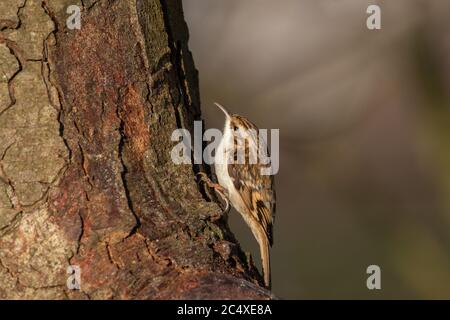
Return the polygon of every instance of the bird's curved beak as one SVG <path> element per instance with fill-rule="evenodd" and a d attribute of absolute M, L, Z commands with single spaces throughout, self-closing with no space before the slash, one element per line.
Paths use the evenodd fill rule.
<path fill-rule="evenodd" d="M 223 111 L 227 118 L 230 118 L 230 114 L 229 113 L 223 106 L 216 102 L 214 104 Z"/>

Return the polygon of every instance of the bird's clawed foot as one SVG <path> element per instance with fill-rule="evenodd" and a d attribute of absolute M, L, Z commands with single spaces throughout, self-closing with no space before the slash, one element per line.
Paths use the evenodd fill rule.
<path fill-rule="evenodd" d="M 212 216 L 213 220 L 217 220 L 221 218 L 224 215 L 228 213 L 230 209 L 230 205 L 226 190 L 221 186 L 219 184 L 215 183 L 203 172 L 200 172 L 196 174 L 199 176 L 199 181 L 204 183 L 210 188 L 214 190 L 225 203 L 225 207 L 223 211 L 219 214 Z"/>

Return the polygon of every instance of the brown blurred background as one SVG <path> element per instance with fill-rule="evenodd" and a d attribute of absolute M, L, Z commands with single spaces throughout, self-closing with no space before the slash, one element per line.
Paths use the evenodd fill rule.
<path fill-rule="evenodd" d="M 258 0 L 184 0 L 185 15 L 190 31 L 190 46 L 199 72 L 203 113 L 208 127 L 222 128 L 224 116 L 212 103 L 218 101 L 234 112 L 247 116 L 261 128 L 280 128 L 280 170 L 276 178 L 278 199 L 274 246 L 272 252 L 273 290 L 280 298 L 420 298 L 450 298 L 450 1 L 410 0 L 371 1 L 355 0 L 286 0 L 280 1 Z M 249 230 L 234 210 L 230 216 L 231 227 L 245 250 L 250 252 L 259 264 L 257 245 Z M 368 4 L 379 4 L 382 11 L 382 30 L 371 31 L 366 28 Z M 366 268 L 373 263 L 381 267 L 381 290 L 368 290 Z"/>

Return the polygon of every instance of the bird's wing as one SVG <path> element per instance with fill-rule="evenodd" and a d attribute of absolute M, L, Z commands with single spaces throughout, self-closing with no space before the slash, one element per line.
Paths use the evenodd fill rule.
<path fill-rule="evenodd" d="M 274 186 L 274 179 L 273 175 L 261 175 L 261 169 L 265 167 L 270 167 L 270 163 L 265 165 L 259 163 L 251 164 L 249 160 L 249 147 L 258 147 L 258 137 L 254 135 L 246 136 L 246 143 L 242 144 L 236 143 L 236 137 L 234 150 L 235 156 L 235 160 L 239 150 L 245 149 L 245 164 L 233 163 L 228 165 L 228 173 L 232 180 L 235 187 L 252 216 L 258 221 L 263 228 L 271 246 L 273 243 L 273 225 L 275 214 L 276 196 Z M 245 118 L 241 118 L 245 125 L 243 126 L 254 130 L 257 133 L 259 129 Z M 267 145 L 265 142 L 260 146 L 265 148 L 268 155 Z"/>

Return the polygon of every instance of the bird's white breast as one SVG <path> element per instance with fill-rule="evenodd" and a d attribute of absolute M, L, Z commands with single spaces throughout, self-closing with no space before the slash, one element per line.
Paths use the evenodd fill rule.
<path fill-rule="evenodd" d="M 215 173 L 217 177 L 219 184 L 227 191 L 229 200 L 230 200 L 232 206 L 246 218 L 244 214 L 246 212 L 245 205 L 234 184 L 229 174 L 228 169 L 228 164 L 234 159 L 233 155 L 234 139 L 232 131 L 230 129 L 229 120 L 227 120 L 224 131 L 222 139 L 217 149 L 216 154 L 214 166 L 215 166 Z"/>
<path fill-rule="evenodd" d="M 228 147 L 233 145 L 233 139 L 231 131 L 229 128 L 229 121 L 227 120 L 222 138 L 216 151 L 215 162 L 215 171 L 219 184 L 229 192 L 227 193 L 233 192 L 235 189 L 234 185 L 228 173 L 229 153 L 233 151 Z"/>

